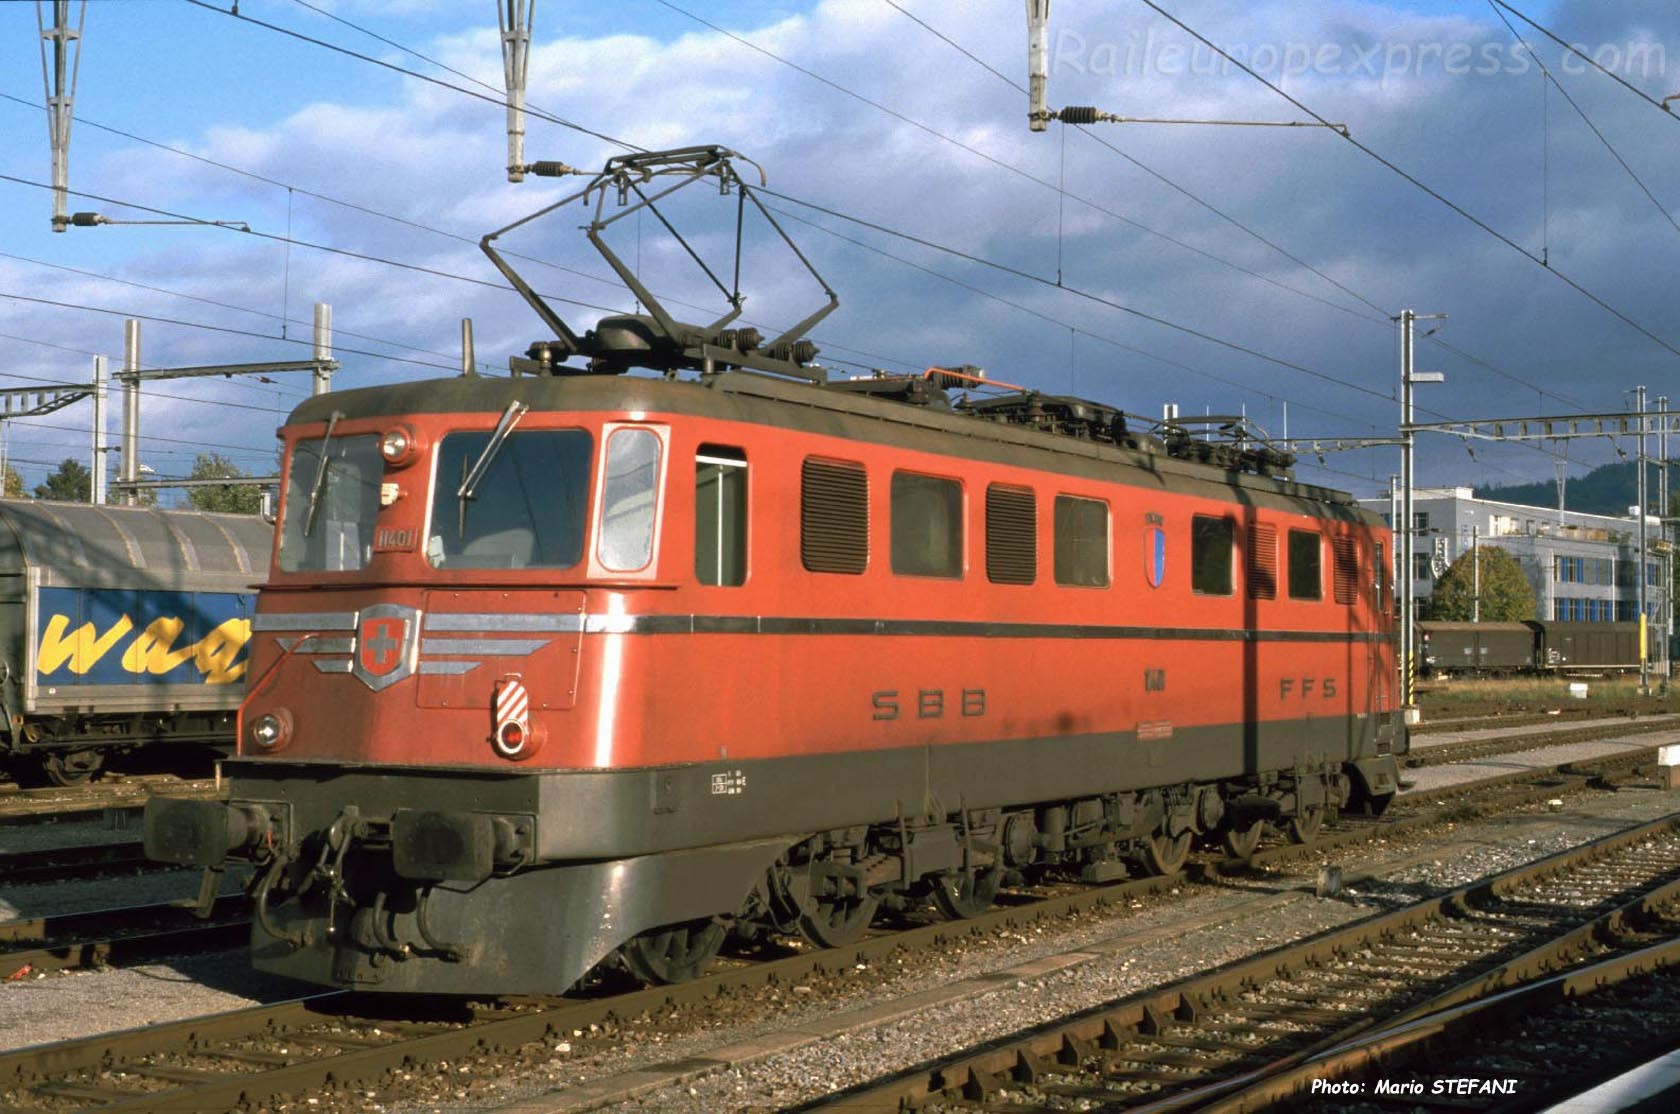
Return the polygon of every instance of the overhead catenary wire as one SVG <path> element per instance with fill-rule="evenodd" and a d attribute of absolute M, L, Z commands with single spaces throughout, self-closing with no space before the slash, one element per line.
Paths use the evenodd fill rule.
<path fill-rule="evenodd" d="M 1680 234 L 1680 224 L 1589 116 L 1578 102 L 1561 84 L 1551 70 L 1532 48 L 1507 17 L 1496 0 L 1488 0 L 1490 6 L 1515 39 L 1535 61 L 1542 74 L 1543 81 L 1555 88 L 1666 221 Z"/>
<path fill-rule="evenodd" d="M 1072 323 L 1025 304 L 984 289 L 974 284 L 895 254 L 863 240 L 843 234 L 778 206 L 775 210 L 780 216 L 960 288 L 981 297 L 1034 317 L 1047 323 L 1110 346 L 1236 389 L 1255 393 L 1270 400 L 1287 402 L 1297 407 L 1328 417 L 1358 422 L 1354 416 L 1256 390 L 1253 385 L 1226 378 L 1176 359 L 1127 343 Z"/>
<path fill-rule="evenodd" d="M 1635 331 L 1679 359 L 1680 349 L 1619 309 L 1581 283 L 1484 221 L 1351 134 L 1345 134 L 1341 139 L 1490 236 L 1554 276 Z M 1191 27 L 1153 0 L 1139 0 L 1147 7 L 1302 111 L 1327 124 L 1326 118 Z"/>
<path fill-rule="evenodd" d="M 1669 103 L 1678 98 L 1670 97 L 1659 100 L 1635 86 L 1625 78 L 1604 66 L 1587 53 L 1503 0 L 1492 0 L 1498 6 L 1550 39 L 1561 48 L 1578 57 L 1640 98 L 1661 111 L 1670 119 L 1680 122 L 1680 116 L 1676 116 Z"/>
<path fill-rule="evenodd" d="M 237 3 L 229 10 L 203 0 L 185 0 L 190 5 L 244 22 L 313 45 L 355 58 L 363 62 L 475 97 L 505 109 L 506 105 L 505 97 L 498 93 L 494 95 L 477 93 L 407 67 L 272 23 L 238 10 Z M 627 150 L 646 150 L 602 132 L 596 131 L 574 121 L 543 113 L 541 118 Z"/>
<path fill-rule="evenodd" d="M 295 193 L 366 215 L 390 221 L 399 225 L 477 247 L 478 238 L 440 228 L 363 204 L 338 197 L 291 182 L 284 181 L 139 135 L 132 132 L 80 117 L 78 121 L 84 126 L 122 137 L 183 158 L 189 159 L 287 191 L 289 195 Z M 503 252 L 508 256 L 621 290 L 623 284 L 615 277 L 609 277 L 509 250 Z M 260 315 L 282 322 L 282 340 L 286 321 L 296 324 L 309 324 L 264 311 L 219 303 L 214 300 L 151 287 L 110 276 L 96 276 L 141 287 Z M 826 349 L 857 354 L 867 359 L 914 367 L 916 362 L 885 356 L 839 343 L 829 338 L 818 338 Z M 337 332 L 347 335 L 446 358 L 454 358 L 448 354 L 369 334 L 356 333 L 339 328 Z M 0 92 L 0 98 L 27 107 L 38 108 L 42 107 L 25 99 Z M 555 298 L 559 301 L 607 312 L 618 311 L 569 299 Z M 289 232 L 285 237 L 273 237 L 284 240 L 288 249 L 293 244 L 328 248 L 296 240 Z M 672 304 L 700 308 L 679 299 L 674 299 Z M 187 217 L 193 223 L 207 224 L 214 223 Z M 376 257 L 366 257 L 371 262 L 387 262 Z M 831 362 L 846 364 L 852 362 L 830 358 Z M 43 266 L 62 266 L 33 261 Z M 389 265 L 404 266 L 399 260 Z"/>
<path fill-rule="evenodd" d="M 965 253 L 930 240 L 894 230 L 839 211 L 758 186 L 759 193 L 804 206 L 932 248 L 1060 289 L 1069 293 L 1226 348 L 1384 399 L 1387 395 L 1307 367 L 1144 311 L 1070 285 L 1061 285 L 1025 271 Z M 295 244 L 353 258 L 499 290 L 512 289 L 505 284 L 328 245 L 293 238 Z M 70 191 L 76 196 L 210 226 L 207 222 L 182 213 L 83 191 Z M 621 312 L 612 308 L 544 293 L 545 298 L 606 313 Z M 48 190 L 50 185 L 0 173 L 0 180 Z M 249 228 L 235 232 L 274 241 L 286 238 Z M 422 364 L 426 361 L 407 361 Z"/>
<path fill-rule="evenodd" d="M 1210 213 L 1373 311 L 1373 315 L 1364 315 L 1333 302 L 1324 303 L 1389 330 L 1394 313 L 1371 298 L 1350 287 L 1179 183 L 1087 128 L 1075 127 L 1083 135 Z M 1024 95 L 1028 92 L 1027 87 L 986 62 L 954 39 L 893 0 L 883 0 L 886 4 L 1011 88 Z M 1506 380 L 1537 391 L 1541 396 L 1586 409 L 1588 404 L 1550 390 L 1431 336 L 1424 339 Z"/>
<path fill-rule="evenodd" d="M 330 43 L 299 34 L 259 20 L 254 20 L 247 16 L 236 12 L 232 12 L 193 0 L 198 6 L 227 15 L 234 15 L 246 21 L 334 50 L 359 58 L 366 62 L 413 75 L 418 78 L 451 88 L 456 88 L 445 82 L 439 82 L 427 75 L 417 73 L 353 51 L 349 51 Z M 553 118 L 555 122 L 574 128 L 580 131 L 630 149 L 639 149 L 632 145 L 600 132 L 577 125 L 572 122 Z M 483 98 L 499 106 L 505 104 L 499 96 L 494 98 Z M 560 301 L 577 303 L 570 299 L 556 299 Z M 549 114 L 543 114 L 546 119 Z"/>
<path fill-rule="evenodd" d="M 108 274 L 0 251 L 0 257 L 47 269 L 55 270 L 228 310 L 281 321 L 281 316 L 270 312 Z M 447 359 L 454 359 L 453 354 L 424 348 L 378 336 L 341 328 L 335 325 L 334 336 L 347 336 Z M 266 390 L 263 386 L 234 379 L 231 384 L 257 391 Z M 290 343 L 310 343 L 284 336 L 272 337 L 267 334 L 253 334 Z M 309 325 L 311 321 L 303 319 L 288 319 L 290 324 Z M 400 357 L 387 356 L 394 360 Z"/>
<path fill-rule="evenodd" d="M 1349 308 L 1201 248 L 1081 194 L 1066 191 L 1053 180 L 1042 177 L 942 131 L 928 124 L 762 46 L 668 0 L 653 0 L 658 4 L 823 85 L 1026 181 L 1085 206 L 1093 211 L 1188 252 L 1288 292 L 1345 312 L 1353 312 Z"/>
<path fill-rule="evenodd" d="M 796 205 L 1011 276 L 1049 287 L 1204 341 L 1331 384 L 1387 401 L 1391 397 L 1386 393 L 1205 332 L 1075 286 L 1057 283 L 1055 279 L 969 252 L 809 201 L 763 187 L 756 187 L 758 193 Z"/>
<path fill-rule="evenodd" d="M 970 147 L 951 137 L 942 134 L 914 120 L 909 117 L 845 87 L 806 68 L 780 57 L 760 46 L 733 34 L 722 28 L 666 0 L 655 0 L 661 5 L 713 30 L 798 71 L 802 72 L 846 95 L 871 105 L 926 132 L 971 151 L 980 157 L 1048 188 L 1056 188 L 1052 183 L 1048 183 L 1027 172 Z M 194 5 L 226 15 L 233 15 L 247 22 L 356 58 L 366 61 L 373 61 L 384 68 L 410 74 L 430 83 L 455 90 L 478 99 L 491 101 L 499 106 L 505 106 L 505 100 L 499 95 L 491 97 L 487 94 L 459 87 L 432 76 L 419 73 L 383 60 L 373 60 L 359 52 L 355 51 L 260 20 L 255 20 L 236 12 L 231 12 L 205 3 L 201 0 L 188 0 Z M 582 126 L 554 115 L 534 106 L 527 105 L 527 110 L 536 116 L 608 141 L 629 150 L 645 150 L 645 149 L 621 139 Z M 1345 386 L 1349 385 L 1346 381 L 1323 375 L 1306 368 L 1259 354 L 1233 342 L 1224 341 L 1209 334 L 1170 323 L 1171 325 L 1215 343 L 1221 344 L 1239 351 L 1247 351 L 1251 354 L 1259 355 L 1263 359 L 1269 359 L 1286 367 L 1292 366 L 1309 374 L 1320 374 L 1327 382 L 1335 382 Z M 1178 241 L 1170 237 L 1164 237 L 1198 254 L 1206 255 L 1219 262 L 1235 267 L 1241 271 L 1246 269 Z M 1131 224 L 1138 224 L 1127 218 L 1081 198 L 1074 198 L 1116 218 Z M 816 206 L 834 215 L 863 224 L 870 223 L 859 218 L 855 218 L 826 207 Z M 1079 296 L 1104 301 L 1098 297 L 1066 285 L 1061 288 Z M 1389 396 L 1355 385 L 1354 389 L 1388 400 Z M 1114 308 L 1122 308 L 1129 312 L 1139 312 L 1110 301 L 1104 302 Z M 808 204 L 786 195 L 776 194 L 784 200 L 793 201 L 802 204 Z M 1263 276 L 1257 276 L 1276 285 L 1283 285 Z M 931 241 L 922 240 L 925 245 L 934 246 Z M 1165 319 L 1155 318 L 1158 322 L 1168 324 Z M 418 57 L 423 57 L 413 50 L 407 50 Z M 1153 231 L 1144 226 L 1138 226 L 1146 231 Z M 489 88 L 488 83 L 480 83 Z M 1306 296 L 1317 298 L 1315 294 Z"/>

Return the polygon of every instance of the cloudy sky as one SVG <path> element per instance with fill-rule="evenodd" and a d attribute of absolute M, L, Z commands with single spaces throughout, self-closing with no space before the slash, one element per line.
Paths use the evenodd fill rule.
<path fill-rule="evenodd" d="M 1175 402 L 1184 413 L 1244 413 L 1275 437 L 1391 436 L 1398 418 L 1395 312 L 1448 313 L 1418 358 L 1447 382 L 1419 388 L 1420 421 L 1623 410 L 1635 385 L 1680 399 L 1680 119 L 1649 103 L 1680 92 L 1680 9 L 1662 0 L 1517 0 L 1512 6 L 1624 78 L 1620 85 L 1507 12 L 1523 46 L 1487 0 L 1159 0 L 1181 27 L 1141 0 L 1054 0 L 1049 100 L 1143 118 L 1345 122 L 1359 147 L 1329 130 L 1129 123 L 1032 133 L 1026 126 L 1024 15 L 1021 0 L 832 0 L 770 3 L 628 0 L 615 5 L 538 4 L 531 64 L 528 156 L 592 168 L 623 148 L 722 143 L 762 165 L 780 218 L 843 301 L 817 331 L 825 361 L 844 374 L 972 362 L 1002 380 L 1101 399 L 1148 418 Z M 252 229 L 115 224 L 52 234 L 49 150 L 34 3 L 0 2 L 0 387 L 87 381 L 95 352 L 121 359 L 123 315 L 145 316 L 143 363 L 153 367 L 304 357 L 312 302 L 332 303 L 342 388 L 454 373 L 461 317 L 475 319 L 478 358 L 490 371 L 545 332 L 476 248 L 477 237 L 570 192 L 577 180 L 506 182 L 499 36 L 490 0 L 240 0 L 239 11 L 181 0 L 93 0 L 87 7 L 69 171 L 72 208 L 120 220 L 160 220 L 155 211 Z M 144 400 L 142 458 L 161 475 L 183 475 L 198 451 L 217 451 L 256 473 L 272 470 L 272 430 L 308 389 L 298 376 L 157 385 Z M 630 308 L 568 213 L 508 237 L 540 291 L 592 306 Z M 1558 447 L 1476 446 L 1432 436 L 1420 442 L 1421 481 L 1483 485 L 1552 477 Z M 748 231 L 747 318 L 769 329 L 794 321 L 817 303 L 817 290 L 757 227 Z M 85 401 L 41 418 L 6 422 L 9 455 L 32 485 L 64 456 L 86 457 L 91 405 Z M 667 297 L 713 308 L 649 223 L 623 222 L 613 240 Z M 1398 468 L 1393 448 L 1305 457 L 1302 476 L 1373 495 Z M 725 250 L 734 209 L 712 197 L 684 202 L 677 214 L 708 249 Z M 1635 450 L 1632 442 L 1575 442 L 1566 453 L 1571 475 Z M 1244 60 L 1274 89 L 1213 52 Z M 598 311 L 567 306 L 584 327 Z"/>

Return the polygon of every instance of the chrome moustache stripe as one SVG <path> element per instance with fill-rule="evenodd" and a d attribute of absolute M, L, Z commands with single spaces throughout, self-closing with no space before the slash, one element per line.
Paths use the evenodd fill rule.
<path fill-rule="evenodd" d="M 677 614 L 673 615 L 435 613 L 422 616 L 418 669 L 420 674 L 463 674 L 493 658 L 526 656 L 547 646 L 551 639 L 505 637 L 509 635 L 542 633 L 823 635 L 1039 639 L 1181 641 L 1211 642 L 1373 644 L 1391 640 L 1392 635 L 1374 631 L 1314 631 L 955 621 Z M 323 672 L 347 672 L 356 652 L 357 638 L 314 633 L 357 630 L 358 612 L 258 614 L 252 628 L 259 632 L 297 632 L 297 637 L 279 639 L 282 649 L 340 659 L 314 663 Z"/>

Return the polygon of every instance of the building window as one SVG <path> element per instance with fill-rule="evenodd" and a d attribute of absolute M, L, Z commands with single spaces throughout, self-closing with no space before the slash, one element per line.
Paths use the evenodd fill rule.
<path fill-rule="evenodd" d="M 1248 597 L 1258 599 L 1275 599 L 1277 594 L 1277 572 L 1278 552 L 1276 527 L 1266 524 L 1255 524 L 1250 527 L 1245 572 Z"/>
<path fill-rule="evenodd" d="M 1195 593 L 1213 595 L 1232 595 L 1232 551 L 1234 539 L 1234 522 L 1231 518 L 1197 515 L 1192 518 L 1191 556 L 1192 564 L 1192 586 Z"/>
<path fill-rule="evenodd" d="M 1427 533 L 1429 526 L 1429 516 L 1427 512 L 1414 512 L 1413 517 L 1413 522 L 1414 532 L 1421 534 Z"/>
<path fill-rule="evenodd" d="M 963 563 L 962 487 L 954 480 L 906 472 L 894 472 L 890 489 L 890 556 L 894 574 L 948 578 L 961 578 Z"/>
<path fill-rule="evenodd" d="M 1037 542 L 1036 494 L 1032 489 L 993 484 L 986 489 L 986 564 L 988 578 L 992 583 L 1030 585 L 1036 581 Z"/>
<path fill-rule="evenodd" d="M 741 449 L 702 444 L 696 456 L 696 505 L 695 572 L 700 584 L 718 586 L 738 586 L 744 583 L 746 574 L 747 516 L 747 465 Z"/>
<path fill-rule="evenodd" d="M 1057 584 L 1072 586 L 1105 587 L 1109 584 L 1109 510 L 1104 501 L 1057 495 L 1054 504 L 1054 573 Z"/>
<path fill-rule="evenodd" d="M 1414 553 L 1412 574 L 1415 581 L 1428 581 L 1433 579 L 1431 555 Z"/>
<path fill-rule="evenodd" d="M 801 560 L 807 571 L 860 574 L 867 568 L 868 554 L 867 476 L 862 464 L 853 462 L 806 459 L 802 467 L 801 500 Z"/>
<path fill-rule="evenodd" d="M 1322 549 L 1321 536 L 1317 531 L 1290 530 L 1288 538 L 1288 581 L 1290 598 L 1300 600 L 1322 600 Z"/>

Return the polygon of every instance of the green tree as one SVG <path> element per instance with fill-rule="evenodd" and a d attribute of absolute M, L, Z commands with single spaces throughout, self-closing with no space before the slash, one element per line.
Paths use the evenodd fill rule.
<path fill-rule="evenodd" d="M 49 474 L 44 482 L 34 488 L 34 497 L 41 499 L 85 503 L 91 501 L 92 476 L 87 467 L 73 458 L 65 458 L 53 473 Z"/>
<path fill-rule="evenodd" d="M 1430 599 L 1429 619 L 1449 621 L 1467 621 L 1472 620 L 1476 573 L 1475 565 L 1479 560 L 1480 600 L 1479 619 L 1485 622 L 1523 621 L 1535 618 L 1535 601 L 1533 589 L 1515 558 L 1502 548 L 1484 545 L 1479 548 L 1479 558 L 1475 550 L 1462 554 L 1437 581 Z"/>
<path fill-rule="evenodd" d="M 189 504 L 196 509 L 204 511 L 255 515 L 260 512 L 261 490 L 259 486 L 250 484 L 228 484 L 188 488 L 187 496 Z M 219 454 L 204 453 L 197 455 L 190 476 L 194 480 L 243 478 L 250 475 Z"/>
<path fill-rule="evenodd" d="M 0 494 L 8 498 L 20 498 L 25 496 L 24 483 L 20 473 L 8 463 L 4 468 L 3 489 Z"/>

